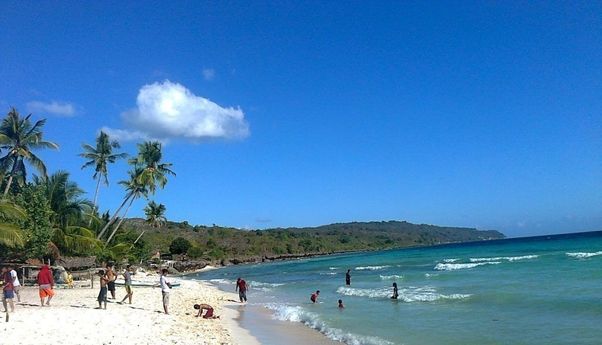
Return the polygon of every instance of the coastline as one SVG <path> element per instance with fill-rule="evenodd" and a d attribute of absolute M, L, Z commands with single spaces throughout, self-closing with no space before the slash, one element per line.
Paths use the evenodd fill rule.
<path fill-rule="evenodd" d="M 98 305 L 97 301 L 98 289 L 80 288 L 69 289 L 57 288 L 50 307 L 40 307 L 37 287 L 23 287 L 21 291 L 21 303 L 15 302 L 15 312 L 10 314 L 8 323 L 4 319 L 0 327 L 3 332 L 3 342 L 28 345 L 49 343 L 76 344 L 137 344 L 174 343 L 187 345 L 208 344 L 245 344 L 255 345 L 260 343 L 237 323 L 238 313 L 228 307 L 235 294 L 224 292 L 205 282 L 181 279 L 179 287 L 173 289 L 170 295 L 170 315 L 165 315 L 162 311 L 161 292 L 159 288 L 147 287 L 134 287 L 133 304 L 116 304 L 125 294 L 124 289 L 118 287 L 116 291 L 116 300 L 109 300 L 106 311 L 95 309 Z M 207 303 L 214 307 L 216 315 L 220 315 L 220 319 L 209 320 L 195 317 L 197 311 L 191 307 L 196 303 Z M 144 280 L 155 281 L 158 276 L 148 276 Z"/>

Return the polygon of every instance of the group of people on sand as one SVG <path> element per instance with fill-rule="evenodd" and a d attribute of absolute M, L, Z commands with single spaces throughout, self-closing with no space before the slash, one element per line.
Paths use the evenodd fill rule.
<path fill-rule="evenodd" d="M 100 269 L 97 273 L 99 278 L 100 290 L 97 299 L 99 305 L 97 309 L 106 309 L 108 291 L 111 295 L 111 299 L 116 299 L 115 294 L 115 281 L 117 280 L 118 276 L 112 264 L 108 264 L 105 270 Z M 131 277 L 132 273 L 131 269 L 131 265 L 127 265 L 123 273 L 125 290 L 126 290 L 126 296 L 117 304 L 123 304 L 127 299 L 131 305 L 132 303 L 133 292 L 131 285 L 132 281 Z"/>
<path fill-rule="evenodd" d="M 4 308 L 4 312 L 7 312 L 10 305 L 10 312 L 14 312 L 14 298 L 17 297 L 17 302 L 21 302 L 21 294 L 20 296 L 21 284 L 16 271 L 12 265 L 2 266 L 0 280 L 2 283 L 2 303 Z M 52 273 L 48 265 L 43 265 L 37 275 L 36 279 L 39 289 L 40 304 L 42 307 L 46 306 L 50 306 L 50 302 L 54 294 L 54 281 Z"/>
<path fill-rule="evenodd" d="M 391 297 L 389 298 L 396 300 L 397 300 L 399 296 L 398 287 L 396 282 L 392 283 L 393 289 L 393 293 Z M 313 304 L 318 302 L 318 298 L 320 294 L 320 290 L 317 290 L 310 295 L 310 300 Z M 351 284 L 351 271 L 352 270 L 348 269 L 345 276 L 345 282 L 346 286 L 350 286 Z M 345 309 L 342 299 L 338 299 L 338 308 L 340 309 Z"/>

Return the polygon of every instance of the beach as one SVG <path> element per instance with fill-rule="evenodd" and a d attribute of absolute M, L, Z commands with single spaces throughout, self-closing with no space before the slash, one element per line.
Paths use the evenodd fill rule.
<path fill-rule="evenodd" d="M 238 312 L 227 306 L 238 305 L 234 300 L 235 294 L 221 291 L 209 284 L 197 281 L 178 279 L 181 285 L 170 290 L 170 315 L 163 314 L 161 290 L 157 287 L 134 287 L 133 304 L 117 304 L 125 295 L 124 286 L 116 286 L 116 300 L 109 300 L 106 310 L 97 310 L 98 281 L 95 281 L 94 288 L 86 287 L 78 287 L 71 289 L 57 288 L 50 307 L 40 307 L 37 287 L 24 287 L 21 291 L 21 303 L 15 304 L 15 312 L 10 314 L 9 322 L 6 322 L 3 314 L 1 327 L 3 343 L 8 343 L 28 345 L 51 344 L 218 344 L 259 344 L 246 330 L 239 327 L 237 322 Z M 196 303 L 205 303 L 215 307 L 215 315 L 220 315 L 220 319 L 204 319 L 195 317 L 197 311 L 192 307 Z M 159 276 L 147 276 L 145 281 L 158 281 Z"/>

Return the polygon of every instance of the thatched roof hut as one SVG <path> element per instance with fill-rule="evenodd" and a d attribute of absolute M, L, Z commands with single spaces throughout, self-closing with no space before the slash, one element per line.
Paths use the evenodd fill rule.
<path fill-rule="evenodd" d="M 62 257 L 56 261 L 56 264 L 62 266 L 68 270 L 78 270 L 91 268 L 96 266 L 96 256 L 91 256 L 87 257 Z"/>

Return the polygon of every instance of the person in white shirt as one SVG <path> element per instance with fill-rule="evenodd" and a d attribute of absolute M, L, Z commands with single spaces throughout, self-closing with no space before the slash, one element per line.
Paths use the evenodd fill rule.
<path fill-rule="evenodd" d="M 9 266 L 10 273 L 10 277 L 11 275 L 13 281 L 14 293 L 16 294 L 18 303 L 19 302 L 21 302 L 20 297 L 20 292 L 21 286 L 18 277 L 17 273 L 12 266 Z"/>
<path fill-rule="evenodd" d="M 159 283 L 161 288 L 162 294 L 163 306 L 165 314 L 170 314 L 168 313 L 169 299 L 169 293 L 171 288 L 172 288 L 171 284 L 167 279 L 168 270 L 166 269 L 162 269 L 162 272 Z"/>

